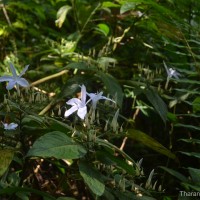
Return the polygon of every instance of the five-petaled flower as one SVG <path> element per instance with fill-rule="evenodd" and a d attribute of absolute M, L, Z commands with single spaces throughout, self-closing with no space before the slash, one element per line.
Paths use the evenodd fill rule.
<path fill-rule="evenodd" d="M 5 130 L 15 130 L 18 126 L 18 124 L 14 123 L 9 123 L 11 124 L 5 123 L 2 122 L 3 125 Z"/>
<path fill-rule="evenodd" d="M 25 66 L 25 67 L 19 75 L 17 75 L 16 70 L 13 64 L 11 62 L 10 64 L 10 69 L 12 73 L 12 76 L 5 75 L 5 76 L 0 77 L 0 82 L 3 82 L 8 81 L 8 85 L 6 87 L 7 90 L 11 90 L 15 85 L 19 85 L 23 87 L 28 87 L 29 85 L 28 81 L 26 79 L 22 78 L 22 74 L 23 76 L 27 70 L 29 66 L 30 65 Z"/>
<path fill-rule="evenodd" d="M 181 74 L 175 70 L 176 69 L 170 68 L 168 70 L 168 68 L 165 62 L 163 60 L 163 63 L 167 73 L 167 78 L 173 78 L 174 76 L 175 79 L 179 79 L 179 76 L 181 76 Z"/>
<path fill-rule="evenodd" d="M 102 99 L 107 100 L 109 100 L 115 103 L 113 100 L 104 96 L 102 96 L 103 92 L 97 93 L 98 94 L 92 93 L 88 93 L 86 92 L 86 88 L 83 84 L 81 87 L 81 97 L 80 99 L 76 98 L 73 98 L 66 102 L 66 104 L 73 106 L 68 110 L 66 111 L 65 112 L 64 116 L 67 117 L 76 111 L 77 111 L 78 116 L 82 119 L 84 119 L 87 113 L 87 105 L 91 100 L 92 102 L 92 107 L 94 111 L 96 108 L 97 102 Z M 86 103 L 86 98 L 87 94 L 90 98 Z"/>
<path fill-rule="evenodd" d="M 66 102 L 66 104 L 73 106 L 68 110 L 65 112 L 64 116 L 67 117 L 76 111 L 77 111 L 78 116 L 82 119 L 84 119 L 86 114 L 87 114 L 86 99 L 86 88 L 83 84 L 81 87 L 81 97 L 80 99 L 76 98 L 73 98 Z"/>

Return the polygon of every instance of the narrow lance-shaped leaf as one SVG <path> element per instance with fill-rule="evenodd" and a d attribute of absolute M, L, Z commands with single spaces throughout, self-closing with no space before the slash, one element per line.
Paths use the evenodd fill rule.
<path fill-rule="evenodd" d="M 176 158 L 175 154 L 174 154 L 169 150 L 157 141 L 148 135 L 144 133 L 141 131 L 133 129 L 129 129 L 127 133 L 127 137 L 131 138 L 139 142 L 140 142 L 146 146 L 156 151 L 157 152 L 167 156 L 170 158 L 174 159 Z"/>
<path fill-rule="evenodd" d="M 147 98 L 153 106 L 158 114 L 159 114 L 164 123 L 166 122 L 167 116 L 167 111 L 168 113 L 167 107 L 163 100 L 161 98 L 157 93 L 157 92 L 150 88 L 148 90 L 147 88 L 144 92 L 144 94 L 145 94 Z"/>

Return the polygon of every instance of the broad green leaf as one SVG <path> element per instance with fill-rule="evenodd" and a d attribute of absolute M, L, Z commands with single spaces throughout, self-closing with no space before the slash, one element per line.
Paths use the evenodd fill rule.
<path fill-rule="evenodd" d="M 107 151 L 102 150 L 97 152 L 96 153 L 97 159 L 101 161 L 103 163 L 107 165 L 113 165 L 124 170 L 125 171 L 129 174 L 134 175 L 135 173 L 135 168 L 127 163 L 126 160 L 122 159 L 111 154 L 111 153 Z"/>
<path fill-rule="evenodd" d="M 77 200 L 71 197 L 60 197 L 55 200 Z"/>
<path fill-rule="evenodd" d="M 56 118 L 48 117 L 47 118 L 50 125 L 50 127 L 53 131 L 56 130 L 54 131 L 59 131 L 64 133 L 70 131 L 75 131 L 72 129 L 74 128 L 65 123 L 55 119 Z"/>
<path fill-rule="evenodd" d="M 127 137 L 128 137 L 142 143 L 144 145 L 150 148 L 159 153 L 167 156 L 172 159 L 176 159 L 175 153 L 174 155 L 170 150 L 169 150 L 157 141 L 148 135 L 144 133 L 141 131 L 133 129 L 128 129 L 127 133 Z"/>
<path fill-rule="evenodd" d="M 97 61 L 100 68 L 104 70 L 102 71 L 107 71 L 108 67 L 114 67 L 117 62 L 117 60 L 113 58 L 109 57 L 103 57 L 103 56 L 97 59 L 99 60 Z"/>
<path fill-rule="evenodd" d="M 121 6 L 118 4 L 116 4 L 110 1 L 106 1 L 102 3 L 102 8 L 116 7 L 116 8 Z"/>
<path fill-rule="evenodd" d="M 105 187 L 105 186 L 101 178 L 103 176 L 99 172 L 90 165 L 85 163 L 86 162 L 80 162 L 79 165 L 79 169 L 80 173 L 88 187 L 90 188 L 93 193 L 99 196 L 100 196 L 104 193 Z"/>
<path fill-rule="evenodd" d="M 5 173 L 9 166 L 12 160 L 14 155 L 14 151 L 9 149 L 1 149 L 0 152 L 0 177 Z"/>
<path fill-rule="evenodd" d="M 86 154 L 86 151 L 84 147 L 80 145 L 75 142 L 69 137 L 65 134 L 61 132 L 57 131 L 53 131 L 53 132 L 48 133 L 43 136 L 42 136 L 34 142 L 33 146 L 29 151 L 27 155 L 27 156 L 50 157 L 54 157 L 58 159 L 76 159 L 82 157 Z"/>
<path fill-rule="evenodd" d="M 188 181 L 187 177 L 186 177 L 180 173 L 172 169 L 166 167 L 160 166 L 159 168 L 163 169 L 164 170 L 170 174 L 178 179 L 183 182 L 187 182 Z"/>
<path fill-rule="evenodd" d="M 117 104 L 121 107 L 123 99 L 123 92 L 121 87 L 115 78 L 109 74 L 104 73 L 100 71 L 98 73 L 97 71 L 97 76 L 100 78 L 105 85 L 108 91 L 108 93 L 112 95 L 112 97 L 118 96 L 117 97 Z"/>
<path fill-rule="evenodd" d="M 170 119 L 168 120 L 174 123 L 178 121 L 176 120 L 178 120 L 176 115 L 170 112 L 167 113 L 167 118 Z"/>
<path fill-rule="evenodd" d="M 85 70 L 90 70 L 95 71 L 98 69 L 96 67 L 92 66 L 85 62 L 75 62 L 68 64 L 66 68 L 68 69 L 72 69 Z M 90 59 L 89 57 L 88 59 Z"/>
<path fill-rule="evenodd" d="M 128 11 L 135 9 L 135 8 L 137 4 L 138 3 L 132 2 L 126 2 L 121 6 L 120 10 L 120 14 L 122 14 Z"/>
<path fill-rule="evenodd" d="M 196 113 L 200 112 L 200 97 L 196 97 L 194 101 L 192 102 L 193 112 Z"/>
<path fill-rule="evenodd" d="M 58 26 L 60 29 L 62 26 L 64 21 L 65 21 L 67 13 L 71 10 L 71 6 L 67 5 L 63 6 L 58 10 L 57 15 L 57 20 L 55 22 L 57 27 Z"/>
<path fill-rule="evenodd" d="M 106 36 L 108 36 L 108 35 L 110 31 L 110 29 L 108 25 L 101 23 L 96 26 L 98 27 L 94 29 L 98 31 L 101 33 Z"/>
<path fill-rule="evenodd" d="M 166 104 L 164 102 L 158 94 L 157 92 L 150 88 L 145 90 L 144 89 L 144 93 L 151 104 L 152 104 L 156 111 L 160 116 L 164 123 L 166 123 L 167 118 L 167 114 L 168 112 Z"/>

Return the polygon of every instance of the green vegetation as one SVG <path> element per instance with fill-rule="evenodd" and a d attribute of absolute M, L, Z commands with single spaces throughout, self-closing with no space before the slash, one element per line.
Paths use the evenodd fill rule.
<path fill-rule="evenodd" d="M 113 1 L 77 0 L 1 0 L 0 5 L 0 110 L 0 199 L 9 200 L 33 200 L 37 199 L 52 200 L 94 199 L 125 200 L 130 199 L 155 200 L 194 199 L 196 192 L 200 192 L 200 135 L 200 79 L 200 53 L 199 49 L 200 39 L 199 33 L 200 9 L 200 2 L 193 0 L 117 0 Z"/>

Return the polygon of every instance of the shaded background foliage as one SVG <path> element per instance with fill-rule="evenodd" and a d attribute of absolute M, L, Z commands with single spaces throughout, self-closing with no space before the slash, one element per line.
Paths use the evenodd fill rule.
<path fill-rule="evenodd" d="M 199 119 L 200 115 L 199 80 L 200 73 L 199 64 L 199 49 L 200 39 L 199 34 L 200 2 L 193 0 L 182 0 L 176 1 L 172 0 L 158 1 L 151 0 L 103 1 L 75 0 L 69 1 L 59 0 L 29 1 L 25 0 L 17 1 L 1 1 L 0 24 L 0 34 L 1 52 L 0 75 L 8 73 L 8 61 L 12 61 L 20 72 L 26 64 L 30 63 L 30 69 L 26 76 L 32 82 L 67 69 L 65 74 L 56 78 L 38 85 L 40 89 L 56 93 L 52 109 L 56 110 L 59 103 L 62 107 L 66 99 L 71 97 L 77 90 L 79 84 L 85 84 L 89 90 L 104 90 L 113 96 L 117 95 L 116 99 L 121 110 L 121 115 L 126 117 L 131 122 L 126 125 L 125 129 L 134 128 L 142 131 L 162 144 L 176 154 L 176 160 L 171 160 L 159 153 L 159 149 L 146 136 L 142 141 L 138 132 L 132 132 L 132 139 L 128 139 L 124 150 L 135 159 L 144 158 L 144 170 L 148 172 L 160 165 L 167 167 L 163 169 L 169 173 L 165 174 L 163 170 L 158 169 L 159 176 L 169 198 L 177 196 L 179 190 L 199 191 L 199 182 L 194 179 L 195 175 L 199 178 L 198 172 L 199 156 Z M 165 88 L 167 77 L 163 62 L 169 67 L 176 69 L 181 75 L 180 79 L 171 79 L 167 88 Z M 120 146 L 122 137 L 114 142 Z M 151 149 L 146 147 L 146 142 L 150 142 Z M 178 172 L 187 177 L 183 180 Z M 1 91 L 5 90 L 1 84 Z M 4 97 L 1 92 L 1 101 Z"/>

